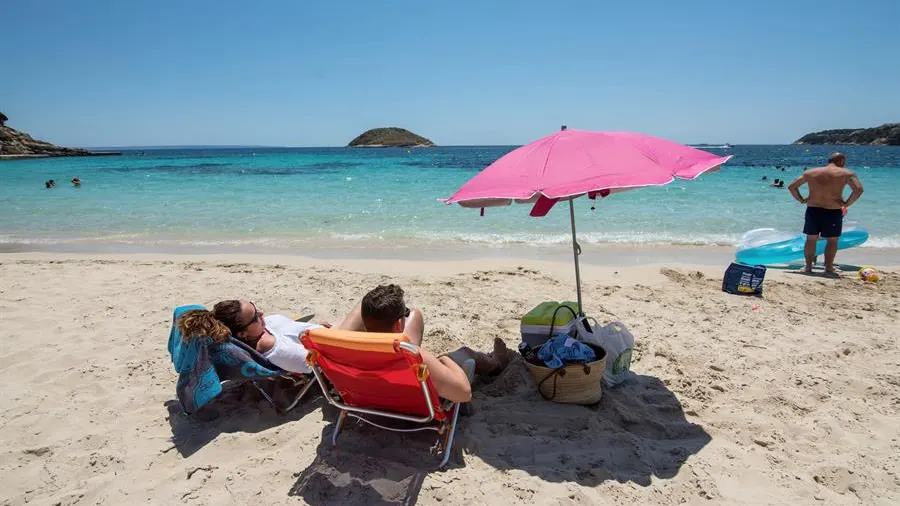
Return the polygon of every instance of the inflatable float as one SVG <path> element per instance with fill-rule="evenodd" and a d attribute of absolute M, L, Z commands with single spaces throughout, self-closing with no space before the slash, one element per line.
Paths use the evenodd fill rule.
<path fill-rule="evenodd" d="M 806 238 L 805 234 L 781 231 L 769 228 L 750 230 L 744 234 L 738 245 L 736 256 L 738 262 L 751 265 L 769 265 L 786 263 L 804 259 L 804 249 Z M 843 226 L 843 231 L 838 243 L 838 249 L 845 249 L 859 246 L 868 240 L 869 234 L 865 228 L 855 223 L 845 222 Z M 819 239 L 816 248 L 816 255 L 823 255 L 826 244 L 825 239 Z"/>

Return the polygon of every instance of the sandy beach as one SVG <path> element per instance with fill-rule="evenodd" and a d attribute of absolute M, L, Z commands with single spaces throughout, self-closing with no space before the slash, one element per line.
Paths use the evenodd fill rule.
<path fill-rule="evenodd" d="M 338 321 L 369 287 L 395 281 L 406 287 L 408 301 L 426 314 L 425 346 L 438 353 L 464 345 L 486 350 L 496 336 L 516 347 L 519 316 L 541 301 L 574 299 L 571 263 L 500 258 L 438 262 L 237 255 L 90 254 L 25 252 L 0 255 L 0 322 L 5 330 L 2 346 L 0 504 L 417 504 L 421 505 L 756 504 L 897 504 L 900 500 L 900 358 L 896 337 L 900 312 L 898 268 L 884 268 L 880 285 L 863 284 L 851 272 L 836 280 L 770 268 L 762 299 L 731 296 L 720 291 L 723 264 L 699 266 L 673 263 L 615 266 L 584 265 L 585 310 L 602 322 L 620 318 L 637 337 L 632 380 L 606 392 L 598 406 L 562 406 L 542 400 L 519 358 L 498 378 L 475 385 L 474 414 L 461 420 L 456 453 L 446 471 L 436 470 L 437 459 L 427 452 L 433 437 L 399 435 L 350 424 L 336 448 L 328 441 L 336 415 L 316 391 L 288 415 L 277 414 L 249 388 L 232 390 L 191 418 L 180 414 L 174 396 L 175 374 L 165 347 L 174 306 L 238 297 L 249 299 L 268 313 L 316 312 L 315 321 Z"/>

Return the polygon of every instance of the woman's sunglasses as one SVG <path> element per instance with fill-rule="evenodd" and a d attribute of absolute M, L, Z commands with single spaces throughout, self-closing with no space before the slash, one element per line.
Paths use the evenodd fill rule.
<path fill-rule="evenodd" d="M 253 302 L 248 302 L 253 306 L 254 310 L 254 315 L 252 319 L 247 323 L 239 328 L 238 331 L 243 331 L 260 319 L 261 315 L 257 307 Z"/>

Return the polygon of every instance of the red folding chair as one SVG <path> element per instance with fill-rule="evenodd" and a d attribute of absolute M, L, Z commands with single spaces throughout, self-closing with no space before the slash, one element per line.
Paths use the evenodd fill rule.
<path fill-rule="evenodd" d="M 440 400 L 418 349 L 404 334 L 356 332 L 331 328 L 319 328 L 307 331 L 300 340 L 309 352 L 307 359 L 326 399 L 341 411 L 332 436 L 332 444 L 336 442 L 347 416 L 353 417 L 379 428 L 401 432 L 436 430 L 443 453 L 440 467 L 444 467 L 449 460 L 461 404 Z M 379 423 L 378 418 L 411 422 L 417 426 L 411 428 L 398 428 Z M 474 373 L 474 361 L 469 361 L 464 368 L 471 382 Z M 339 400 L 331 394 L 331 386 L 337 392 Z"/>

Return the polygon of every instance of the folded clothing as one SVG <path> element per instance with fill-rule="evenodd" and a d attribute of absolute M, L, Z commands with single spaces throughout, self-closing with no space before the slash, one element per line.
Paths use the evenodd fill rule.
<path fill-rule="evenodd" d="M 549 368 L 556 369 L 570 363 L 588 363 L 596 360 L 596 353 L 587 345 L 575 339 L 568 335 L 564 334 L 555 336 L 544 343 L 538 351 L 538 356 L 545 364 Z"/>

